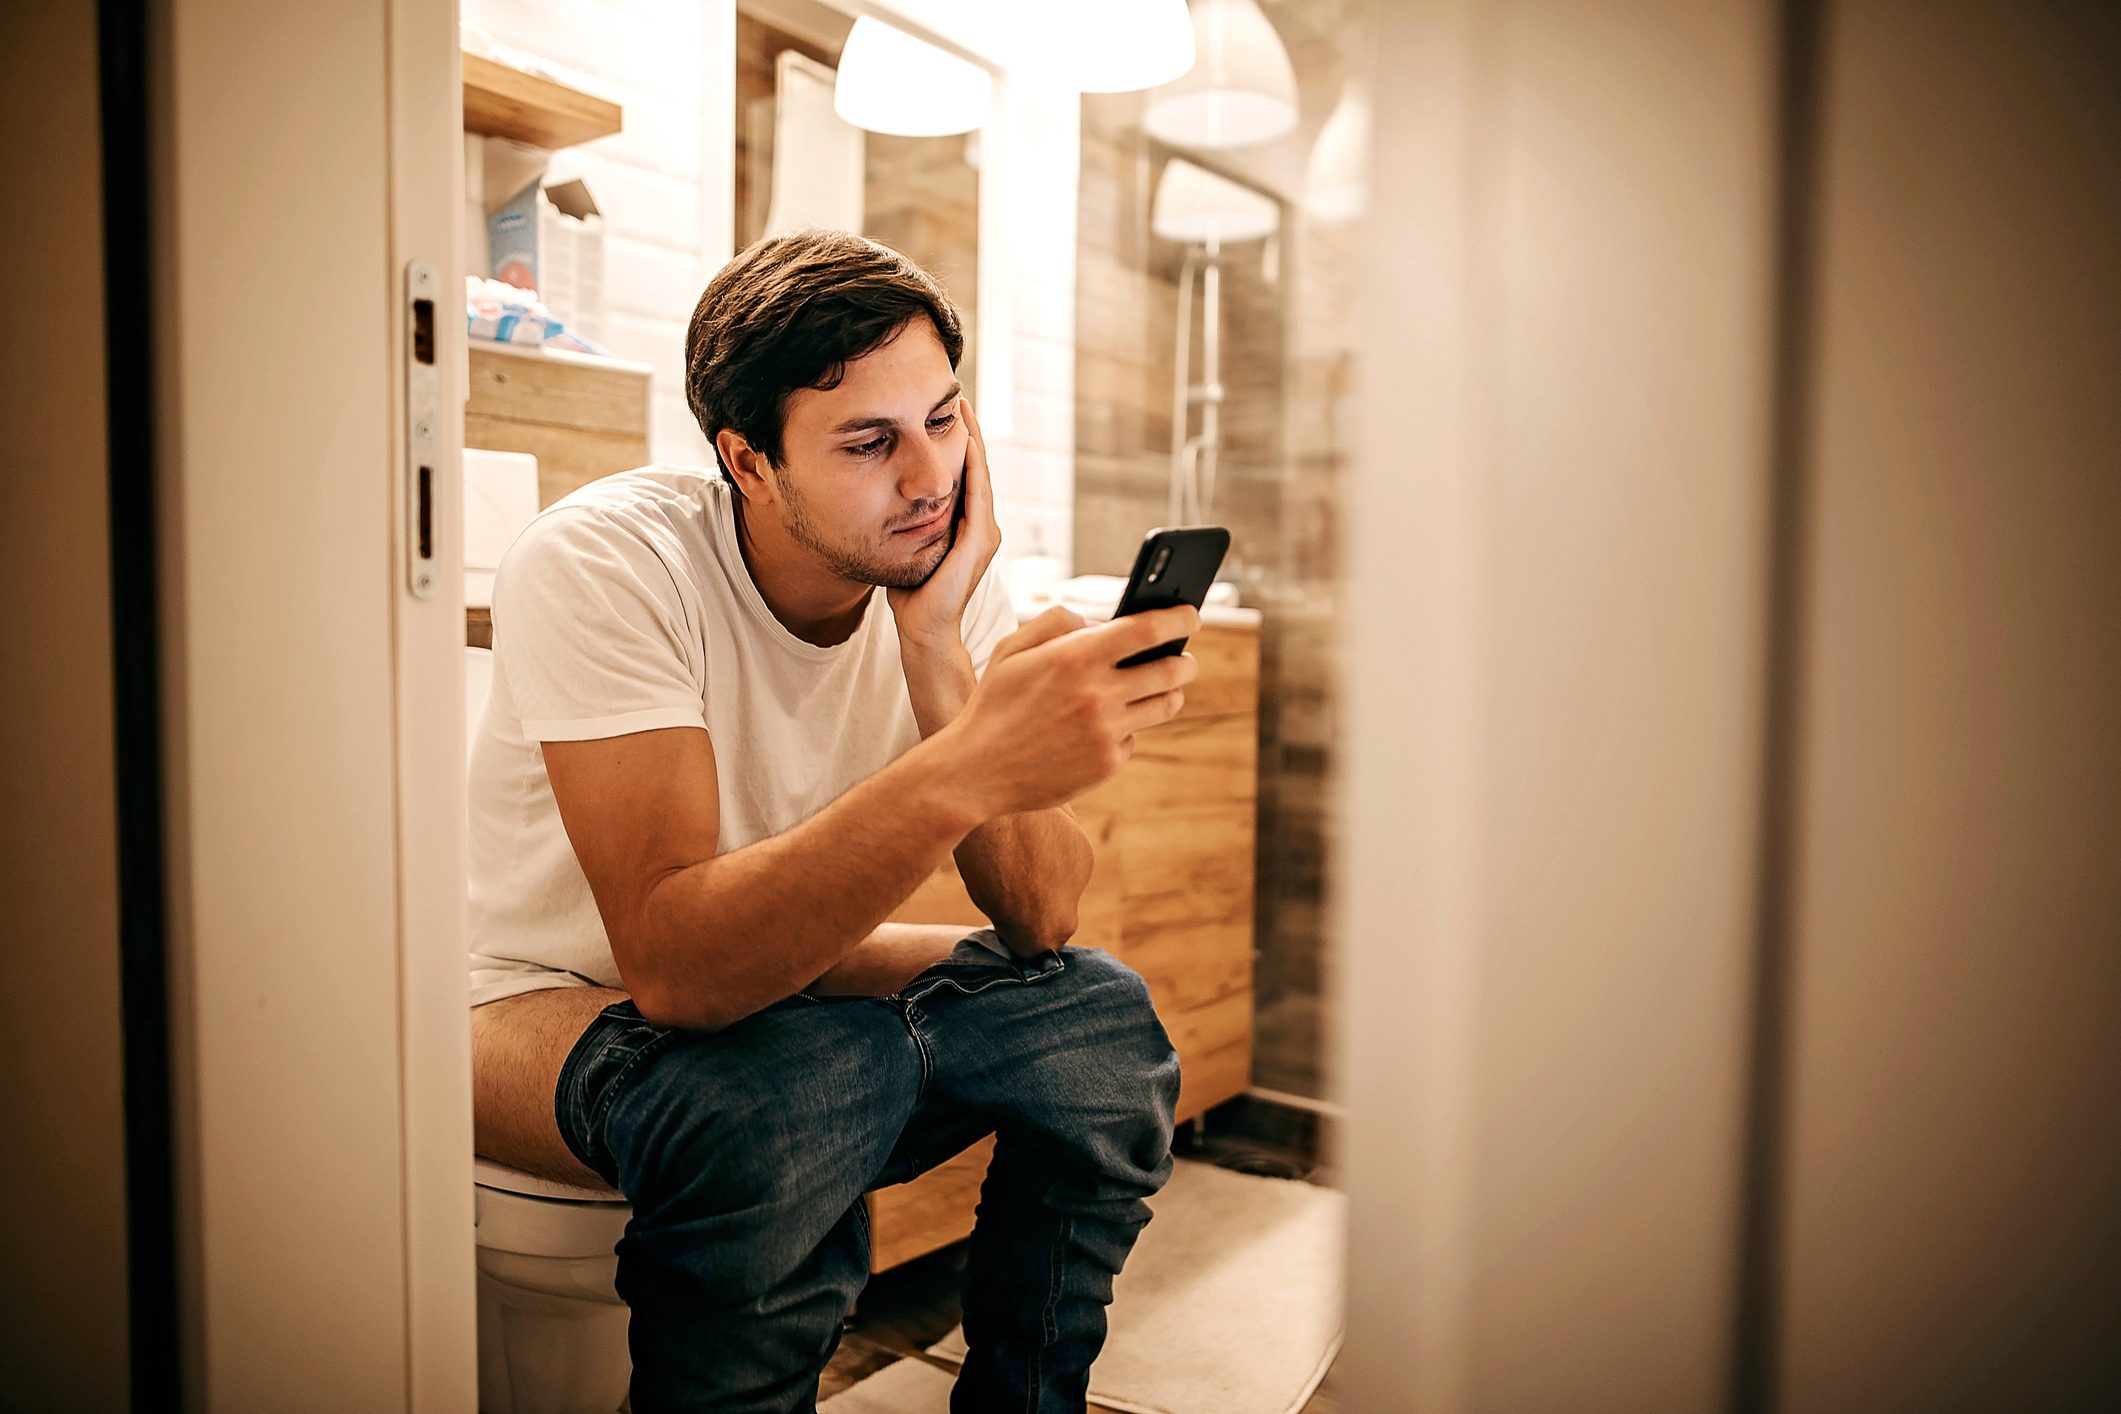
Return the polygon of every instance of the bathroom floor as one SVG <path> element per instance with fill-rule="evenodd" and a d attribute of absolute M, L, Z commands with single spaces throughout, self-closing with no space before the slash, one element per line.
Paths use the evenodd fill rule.
<path fill-rule="evenodd" d="M 820 1379 L 821 1401 L 900 1359 L 931 1359 L 923 1352 L 958 1324 L 965 1244 L 956 1243 L 872 1278 L 834 1356 Z M 1209 1112 L 1200 1123 L 1181 1132 L 1175 1148 L 1179 1155 L 1241 1171 L 1297 1178 L 1330 1186 L 1332 1180 L 1316 1120 L 1307 1113 L 1240 1099 Z M 1331 1370 L 1299 1414 L 1340 1414 L 1337 1370 Z M 1089 1414 L 1113 1414 L 1093 1401 Z"/>

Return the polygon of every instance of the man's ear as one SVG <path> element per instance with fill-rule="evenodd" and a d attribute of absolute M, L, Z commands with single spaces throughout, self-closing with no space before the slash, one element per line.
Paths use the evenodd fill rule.
<path fill-rule="evenodd" d="M 734 429 L 725 427 L 716 433 L 715 449 L 723 467 L 727 469 L 741 494 L 748 500 L 759 500 L 770 502 L 774 499 L 774 488 L 767 472 L 771 463 L 766 456 L 751 445 L 745 437 Z"/>

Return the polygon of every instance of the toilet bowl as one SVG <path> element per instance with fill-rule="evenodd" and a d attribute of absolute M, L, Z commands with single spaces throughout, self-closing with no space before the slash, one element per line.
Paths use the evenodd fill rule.
<path fill-rule="evenodd" d="M 607 1188 L 584 1188 L 539 1177 L 481 1158 L 474 1161 L 480 1411 L 484 1414 L 599 1414 L 624 1410 L 630 1373 L 626 1308 L 614 1289 L 617 1260 L 613 1250 L 631 1213 L 621 1194 Z"/>

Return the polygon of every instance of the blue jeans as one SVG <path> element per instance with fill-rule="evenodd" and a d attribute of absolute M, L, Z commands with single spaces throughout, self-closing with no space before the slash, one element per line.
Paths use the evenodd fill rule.
<path fill-rule="evenodd" d="M 618 1294 L 629 1304 L 633 1414 L 810 1410 L 847 1312 L 869 1276 L 870 1236 L 863 1192 L 913 1179 L 992 1132 L 997 1144 L 980 1196 L 962 1296 L 967 1357 L 951 1398 L 952 1412 L 1083 1410 L 1090 1366 L 1103 1345 L 1112 1284 L 1169 1175 L 1179 1062 L 1140 977 L 1106 951 L 1075 947 L 1014 960 L 990 930 L 980 930 L 890 998 L 792 996 L 715 1033 L 651 1026 L 629 1001 L 605 1009 L 578 1040 L 560 1074 L 556 1105 L 561 1132 L 576 1156 L 629 1197 L 634 1213 L 618 1246 Z"/>

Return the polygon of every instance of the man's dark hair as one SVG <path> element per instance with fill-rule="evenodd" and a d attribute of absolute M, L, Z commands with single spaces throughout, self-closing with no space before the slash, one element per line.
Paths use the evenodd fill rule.
<path fill-rule="evenodd" d="M 686 371 L 688 404 L 711 445 L 720 429 L 731 428 L 772 461 L 780 461 L 786 401 L 795 390 L 837 387 L 848 363 L 879 348 L 909 320 L 923 315 L 932 322 L 954 370 L 963 351 L 963 332 L 958 311 L 930 275 L 897 251 L 861 236 L 839 231 L 810 230 L 754 242 L 713 277 L 695 308 L 688 329 Z"/>

